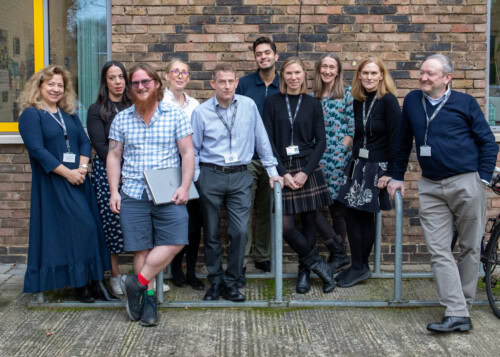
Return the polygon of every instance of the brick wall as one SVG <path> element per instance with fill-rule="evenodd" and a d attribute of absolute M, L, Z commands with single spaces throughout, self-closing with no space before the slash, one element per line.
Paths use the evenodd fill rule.
<path fill-rule="evenodd" d="M 209 83 L 211 71 L 217 62 L 232 62 L 240 76 L 256 69 L 249 47 L 258 36 L 268 35 L 276 42 L 281 61 L 298 52 L 311 70 L 315 60 L 325 52 L 338 52 L 347 71 L 345 79 L 350 80 L 358 61 L 369 54 L 381 57 L 390 70 L 396 82 L 401 100 L 409 91 L 418 87 L 418 69 L 422 60 L 430 53 L 441 52 L 451 56 L 456 68 L 453 87 L 475 96 L 481 105 L 485 105 L 486 31 L 487 0 L 304 0 L 301 9 L 298 0 L 112 0 L 112 42 L 113 58 L 122 62 L 129 68 L 139 62 L 148 62 L 163 74 L 168 60 L 176 56 L 190 62 L 192 75 L 188 88 L 191 95 L 202 100 L 214 95 Z M 0 145 L 0 262 L 24 262 L 26 252 L 29 202 L 29 165 L 25 151 L 21 145 Z M 414 153 L 407 174 L 408 186 L 407 197 L 404 202 L 404 258 L 406 262 L 416 263 L 429 261 L 417 215 L 418 203 L 415 181 L 421 176 Z M 383 214 L 383 261 L 393 260 L 394 211 Z M 500 199 L 488 199 L 488 215 L 493 216 L 500 206 Z M 285 260 L 295 260 L 294 255 L 288 253 Z M 285 252 L 291 251 L 285 245 Z"/>

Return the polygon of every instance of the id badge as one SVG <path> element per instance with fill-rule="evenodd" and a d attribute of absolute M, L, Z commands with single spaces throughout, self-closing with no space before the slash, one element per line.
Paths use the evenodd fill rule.
<path fill-rule="evenodd" d="M 238 157 L 236 153 L 234 153 L 230 154 L 224 155 L 225 163 L 233 163 L 238 162 Z"/>
<path fill-rule="evenodd" d="M 298 154 L 299 154 L 299 147 L 294 145 L 291 146 L 287 147 L 286 146 L 286 151 L 288 156 L 292 156 Z"/>
<path fill-rule="evenodd" d="M 76 161 L 76 156 L 75 154 L 70 152 L 67 152 L 63 154 L 63 162 L 70 163 L 75 163 Z"/>
<path fill-rule="evenodd" d="M 360 148 L 359 153 L 359 157 L 367 159 L 369 158 L 369 150 L 364 148 Z"/>
<path fill-rule="evenodd" d="M 425 157 L 430 157 L 431 155 L 431 147 L 429 146 L 421 146 L 420 149 L 420 156 Z"/>

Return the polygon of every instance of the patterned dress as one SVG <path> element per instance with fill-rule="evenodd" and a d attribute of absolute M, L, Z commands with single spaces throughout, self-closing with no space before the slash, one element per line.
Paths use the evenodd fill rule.
<path fill-rule="evenodd" d="M 354 137 L 354 130 L 355 126 L 353 110 L 353 99 L 351 95 L 351 87 L 346 85 L 344 99 L 339 99 L 323 98 L 321 101 L 325 122 L 325 128 L 327 144 L 325 152 L 320 162 L 322 168 L 327 182 L 329 191 L 333 200 L 337 199 L 340 186 L 343 184 L 344 170 L 351 156 L 351 149 L 342 144 L 343 138 L 346 136 Z"/>

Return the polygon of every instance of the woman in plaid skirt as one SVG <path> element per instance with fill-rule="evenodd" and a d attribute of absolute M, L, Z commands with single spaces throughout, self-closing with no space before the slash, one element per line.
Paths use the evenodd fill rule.
<path fill-rule="evenodd" d="M 278 173 L 284 178 L 285 186 L 283 190 L 283 235 L 285 240 L 299 256 L 300 266 L 298 284 L 304 277 L 305 271 L 312 270 L 323 280 L 323 292 L 327 293 L 334 290 L 335 284 L 331 267 L 324 262 L 315 248 L 316 238 L 316 209 L 333 204 L 322 170 L 319 164 L 326 146 L 325 130 L 322 107 L 318 100 L 306 94 L 307 88 L 304 63 L 297 57 L 291 57 L 284 61 L 280 71 L 280 93 L 268 97 L 264 106 L 263 118 L 275 156 L 278 162 Z M 294 226 L 294 214 L 300 214 L 303 229 L 300 233 Z"/>

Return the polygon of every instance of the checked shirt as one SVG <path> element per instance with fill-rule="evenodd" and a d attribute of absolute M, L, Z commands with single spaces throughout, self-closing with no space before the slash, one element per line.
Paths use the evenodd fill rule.
<path fill-rule="evenodd" d="M 124 193 L 133 198 L 140 200 L 144 189 L 146 189 L 149 199 L 153 199 L 145 183 L 143 174 L 144 170 L 154 170 L 172 167 L 180 167 L 180 158 L 177 141 L 193 133 L 189 119 L 181 109 L 161 101 L 148 126 L 138 114 L 136 114 L 135 105 L 120 112 L 114 119 L 110 129 L 109 139 L 124 143 L 122 177 Z"/>

